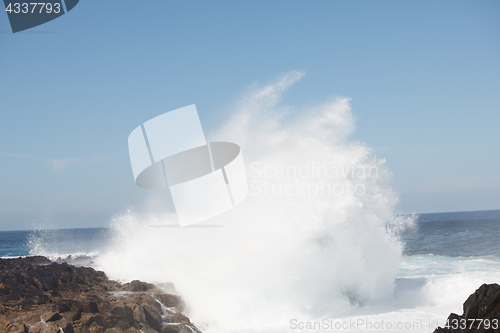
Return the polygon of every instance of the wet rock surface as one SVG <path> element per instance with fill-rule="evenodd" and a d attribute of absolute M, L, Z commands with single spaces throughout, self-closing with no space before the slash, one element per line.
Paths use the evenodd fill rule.
<path fill-rule="evenodd" d="M 500 333 L 500 285 L 496 284 L 484 284 L 471 295 L 470 295 L 463 305 L 463 313 L 461 316 L 452 312 L 447 320 L 447 324 L 445 328 L 438 327 L 433 333 L 466 333 L 471 332 L 484 333 L 488 332 Z"/>
<path fill-rule="evenodd" d="M 33 333 L 116 333 L 120 332 L 135 333 L 185 333 L 200 332 L 182 312 L 185 304 L 177 294 L 165 293 L 166 287 L 173 289 L 171 285 L 162 285 L 162 289 L 155 285 L 137 280 L 124 284 L 108 279 L 104 273 L 88 267 L 77 267 L 64 263 L 54 263 L 44 257 L 29 257 L 16 259 L 0 259 L 0 332 Z"/>

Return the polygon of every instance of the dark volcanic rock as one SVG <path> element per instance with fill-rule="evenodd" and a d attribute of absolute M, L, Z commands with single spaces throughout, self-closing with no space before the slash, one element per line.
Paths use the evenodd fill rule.
<path fill-rule="evenodd" d="M 0 259 L 0 332 L 33 333 L 58 333 L 62 330 L 66 333 L 123 333 L 200 332 L 181 312 L 184 308 L 184 304 L 179 296 L 166 293 L 155 285 L 137 280 L 123 285 L 116 281 L 107 279 L 104 273 L 87 267 L 77 267 L 64 263 L 53 263 L 46 258 L 37 256 L 17 259 Z"/>
<path fill-rule="evenodd" d="M 497 284 L 484 284 L 471 295 L 470 295 L 463 305 L 463 312 L 462 316 L 452 313 L 447 320 L 447 327 L 443 328 L 439 327 L 433 333 L 466 333 L 471 332 L 478 333 L 489 332 L 500 333 L 500 286 Z"/>

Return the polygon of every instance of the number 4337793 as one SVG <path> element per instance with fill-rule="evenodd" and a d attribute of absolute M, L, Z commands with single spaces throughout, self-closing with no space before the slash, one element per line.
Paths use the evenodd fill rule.
<path fill-rule="evenodd" d="M 21 13 L 37 13 L 41 14 L 42 12 L 49 13 L 60 13 L 61 9 L 61 4 L 59 3 L 51 4 L 53 3 L 9 3 L 6 9 L 7 12 L 16 14 Z"/>
<path fill-rule="evenodd" d="M 474 328 L 479 329 L 485 329 L 487 330 L 491 328 L 495 330 L 499 328 L 499 319 L 493 319 L 492 320 L 486 319 L 467 319 L 469 320 L 463 319 L 448 319 L 446 323 L 445 328 L 459 329 L 470 329 Z"/>

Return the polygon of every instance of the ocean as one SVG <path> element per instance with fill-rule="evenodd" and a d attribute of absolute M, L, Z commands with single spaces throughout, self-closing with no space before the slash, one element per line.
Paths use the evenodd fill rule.
<path fill-rule="evenodd" d="M 109 278 L 121 281 L 137 279 L 153 283 L 171 282 L 189 306 L 187 315 L 206 332 L 243 333 L 319 332 L 326 331 L 365 332 L 432 332 L 437 325 L 443 326 L 450 312 L 461 314 L 463 301 L 483 283 L 498 283 L 500 279 L 499 231 L 500 211 L 465 212 L 412 215 L 395 215 L 399 194 L 393 187 L 393 176 L 380 153 L 354 138 L 355 120 L 348 97 L 337 97 L 320 104 L 301 107 L 282 105 L 280 101 L 285 91 L 304 75 L 300 72 L 293 72 L 264 87 L 255 86 L 243 95 L 234 111 L 221 127 L 210 135 L 209 141 L 238 142 L 247 170 L 248 194 L 243 202 L 220 215 L 192 227 L 180 228 L 177 217 L 172 214 L 172 199 L 166 191 L 149 191 L 146 199 L 114 215 L 105 229 L 47 230 L 1 233 L 1 256 L 43 255 L 55 260 L 91 266 L 104 271 Z"/>
<path fill-rule="evenodd" d="M 437 323 L 442 327 L 450 311 L 461 314 L 461 307 L 467 296 L 483 283 L 500 282 L 500 210 L 489 211 L 461 212 L 426 214 L 418 215 L 412 227 L 405 230 L 397 236 L 402 246 L 403 257 L 399 263 L 396 277 L 393 282 L 393 294 L 375 304 L 351 301 L 348 312 L 332 311 L 330 318 L 325 312 L 316 319 L 293 318 L 291 314 L 289 320 L 282 319 L 282 331 L 326 331 L 330 330 L 357 331 L 431 332 Z M 114 278 L 118 278 L 124 281 L 148 276 L 138 267 L 126 276 L 118 274 L 114 269 L 107 270 L 106 261 L 100 262 L 99 258 L 112 258 L 118 242 L 116 229 L 109 228 L 17 231 L 0 232 L 0 256 L 6 258 L 33 255 L 42 255 L 59 262 L 66 261 L 73 264 L 93 266 L 106 272 Z M 155 234 L 180 232 L 171 228 L 158 228 L 158 226 L 148 226 Z M 177 253 L 161 253 L 160 258 L 164 256 L 183 256 L 182 249 Z M 119 265 L 136 265 L 133 259 L 129 263 L 123 262 Z M 160 282 L 161 277 L 156 273 L 154 282 Z M 254 329 L 246 328 L 249 332 L 260 331 L 255 325 Z M 162 262 L 156 262 L 156 266 L 162 266 Z M 182 281 L 172 281 L 176 284 L 182 284 Z M 269 328 L 261 331 L 276 331 Z M 347 298 L 354 297 L 344 293 Z M 118 256 L 115 260 L 124 260 Z M 197 274 L 192 270 L 190 274 Z"/>

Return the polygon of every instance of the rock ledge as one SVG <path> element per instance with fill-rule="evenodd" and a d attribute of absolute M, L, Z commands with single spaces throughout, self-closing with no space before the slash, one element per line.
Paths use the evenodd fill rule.
<path fill-rule="evenodd" d="M 470 295 L 463 305 L 463 314 L 460 316 L 452 312 L 447 320 L 448 327 L 443 328 L 439 327 L 433 333 L 465 333 L 472 332 L 476 333 L 491 332 L 497 333 L 500 332 L 500 285 L 496 284 L 484 284 L 471 295 Z"/>
<path fill-rule="evenodd" d="M 136 280 L 126 284 L 108 279 L 104 273 L 87 267 L 77 267 L 64 263 L 55 263 L 44 257 L 37 256 L 15 259 L 0 259 L 0 332 L 31 333 L 117 333 L 121 332 L 132 333 L 201 333 L 183 313 L 184 304 L 181 298 L 173 293 L 167 293 L 156 285 Z"/>

